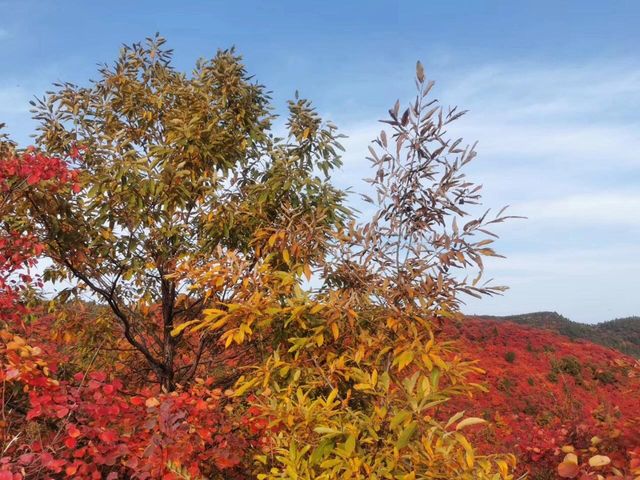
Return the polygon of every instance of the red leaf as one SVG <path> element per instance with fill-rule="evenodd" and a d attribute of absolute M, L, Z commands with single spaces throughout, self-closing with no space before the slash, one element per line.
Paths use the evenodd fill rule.
<path fill-rule="evenodd" d="M 86 453 L 87 449 L 86 447 L 81 447 L 83 448 L 76 449 L 73 454 L 74 458 L 84 458 Z"/>
<path fill-rule="evenodd" d="M 67 428 L 67 432 L 70 437 L 75 438 L 79 437 L 81 434 L 80 430 L 74 425 L 73 424 L 69 424 Z"/>
<path fill-rule="evenodd" d="M 56 415 L 58 418 L 62 418 L 66 416 L 69 412 L 69 409 L 66 407 L 59 407 L 56 411 Z"/>
<path fill-rule="evenodd" d="M 34 174 L 27 176 L 27 182 L 29 185 L 33 185 L 39 182 L 40 178 L 40 177 Z"/>
<path fill-rule="evenodd" d="M 105 430 L 99 434 L 99 438 L 106 443 L 111 443 L 116 441 L 118 437 L 117 433 L 112 430 Z"/>
<path fill-rule="evenodd" d="M 76 439 L 72 437 L 67 437 L 64 441 L 65 446 L 70 449 L 72 449 L 76 447 L 77 443 Z"/>
<path fill-rule="evenodd" d="M 97 371 L 99 372 L 91 372 L 89 376 L 90 376 L 90 378 L 97 381 L 102 382 L 106 381 L 107 375 L 103 372 Z"/>
<path fill-rule="evenodd" d="M 88 388 L 91 390 L 95 390 L 101 387 L 101 383 L 95 380 L 91 380 L 88 384 Z"/>
<path fill-rule="evenodd" d="M 21 455 L 18 459 L 18 463 L 22 465 L 27 465 L 33 462 L 35 455 L 32 453 L 28 453 Z"/>
<path fill-rule="evenodd" d="M 232 458 L 228 456 L 217 456 L 215 459 L 215 464 L 218 469 L 222 470 L 227 468 L 231 468 L 236 466 L 240 463 L 238 459 Z"/>

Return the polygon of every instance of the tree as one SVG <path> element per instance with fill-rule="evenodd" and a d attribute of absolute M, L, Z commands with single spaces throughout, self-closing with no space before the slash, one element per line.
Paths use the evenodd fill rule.
<path fill-rule="evenodd" d="M 164 48 L 164 40 L 158 36 L 123 48 L 115 64 L 99 68 L 100 78 L 86 88 L 64 82 L 42 99 L 32 102 L 38 127 L 37 148 L 49 157 L 68 160 L 79 176 L 80 190 L 44 195 L 28 190 L 15 208 L 10 228 L 36 235 L 54 265 L 45 273 L 45 280 L 70 280 L 74 285 L 60 294 L 62 299 L 84 290 L 110 307 L 127 341 L 141 354 L 160 384 L 168 391 L 193 379 L 204 357 L 216 354 L 216 336 L 208 331 L 186 343 L 180 335 L 169 335 L 176 325 L 196 319 L 209 303 L 224 300 L 230 289 L 221 288 L 212 293 L 195 288 L 177 275 L 181 263 L 207 264 L 233 250 L 250 259 L 254 256 L 251 240 L 255 231 L 276 226 L 291 217 L 282 212 L 316 212 L 327 225 L 340 225 L 350 213 L 342 204 L 344 194 L 331 186 L 325 177 L 340 163 L 335 127 L 323 124 L 307 100 L 297 98 L 289 103 L 288 139 L 274 138 L 270 131 L 272 120 L 268 96 L 261 85 L 253 83 L 233 50 L 219 51 L 213 60 L 199 60 L 190 76 L 177 71 L 171 66 L 172 52 Z"/>
<path fill-rule="evenodd" d="M 475 156 L 474 148 L 446 137 L 446 127 L 465 113 L 453 109 L 446 111 L 428 97 L 434 82 L 427 82 L 421 64 L 417 64 L 417 99 L 401 114 L 399 102 L 390 111 L 391 134 L 383 131 L 370 150 L 375 176 L 370 181 L 376 191 L 376 200 L 366 197 L 378 210 L 366 223 L 351 222 L 346 228 L 315 221 L 291 222 L 280 230 L 259 232 L 254 240 L 261 257 L 249 267 L 232 255 L 221 270 L 212 265 L 190 271 L 198 285 L 239 284 L 232 302 L 220 302 L 204 312 L 204 318 L 177 327 L 175 334 L 185 329 L 217 331 L 227 346 L 257 339 L 263 347 L 257 359 L 247 359 L 245 373 L 236 384 L 235 396 L 255 395 L 254 405 L 270 423 L 270 451 L 258 457 L 258 479 L 396 478 L 401 479 L 512 479 L 513 456 L 479 455 L 462 432 L 486 421 L 458 412 L 450 416 L 442 408 L 452 397 L 477 394 L 484 388 L 467 377 L 482 372 L 473 361 L 463 360 L 452 343 L 437 337 L 440 324 L 460 318 L 461 295 L 479 296 L 500 293 L 504 288 L 480 283 L 483 271 L 482 257 L 498 255 L 489 247 L 495 235 L 488 229 L 508 218 L 504 214 L 471 216 L 468 209 L 480 201 L 480 187 L 467 180 L 462 170 Z M 304 288 L 303 276 L 309 277 L 312 267 L 303 253 L 314 249 L 316 238 L 329 238 L 320 267 L 315 270 L 317 288 Z"/>

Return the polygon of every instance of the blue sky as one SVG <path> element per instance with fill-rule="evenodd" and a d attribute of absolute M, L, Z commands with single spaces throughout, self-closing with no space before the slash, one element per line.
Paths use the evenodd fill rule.
<path fill-rule="evenodd" d="M 0 1 L 0 122 L 6 122 L 13 137 L 26 144 L 33 127 L 28 111 L 28 100 L 59 79 L 82 83 L 95 76 L 96 63 L 113 61 L 121 44 L 140 40 L 158 31 L 170 41 L 177 67 L 188 71 L 197 57 L 212 56 L 218 48 L 235 45 L 253 74 L 273 91 L 274 105 L 281 109 L 297 89 L 314 102 L 320 112 L 347 133 L 344 171 L 337 177 L 340 185 L 363 189 L 360 178 L 367 173 L 366 146 L 381 128 L 376 122 L 397 99 L 410 99 L 415 61 L 420 59 L 437 86 L 435 94 L 446 105 L 457 105 L 472 110 L 454 131 L 470 142 L 479 140 L 479 156 L 468 175 L 484 185 L 487 206 L 512 205 L 512 211 L 530 218 L 500 227 L 500 249 L 509 258 L 489 263 L 488 274 L 512 288 L 503 297 L 467 303 L 467 313 L 504 314 L 553 309 L 577 321 L 594 322 L 640 313 L 640 58 L 636 50 L 640 42 L 640 3 L 635 1 L 411 1 L 397 2 L 365 1 L 284 2 L 152 1 Z"/>

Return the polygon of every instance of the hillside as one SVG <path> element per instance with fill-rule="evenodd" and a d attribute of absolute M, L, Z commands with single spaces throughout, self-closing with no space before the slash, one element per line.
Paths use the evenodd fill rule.
<path fill-rule="evenodd" d="M 492 424 L 488 429 L 479 429 L 476 441 L 488 449 L 500 448 L 517 453 L 522 472 L 528 470 L 532 480 L 557 478 L 557 467 L 568 450 L 574 449 L 581 461 L 596 452 L 608 456 L 622 467 L 633 461 L 636 469 L 640 460 L 634 460 L 640 453 L 640 410 L 637 405 L 640 394 L 640 362 L 616 351 L 581 339 L 569 339 L 552 331 L 554 325 L 564 326 L 575 324 L 564 319 L 558 322 L 553 315 L 536 314 L 529 317 L 523 316 L 518 324 L 503 319 L 473 318 L 445 327 L 444 335 L 457 340 L 465 360 L 478 359 L 478 366 L 487 372 L 476 380 L 488 387 L 489 392 L 465 401 L 456 401 L 454 408 L 487 420 Z M 536 327 L 521 324 L 532 321 Z M 612 322 L 616 327 L 622 323 Z"/>
<path fill-rule="evenodd" d="M 555 312 L 536 312 L 521 315 L 501 316 L 475 316 L 473 318 L 488 319 L 500 322 L 507 321 L 522 325 L 550 330 L 574 340 L 581 339 L 615 349 L 625 354 L 640 358 L 640 317 L 630 317 L 617 319 L 597 324 L 585 324 L 572 321 Z"/>

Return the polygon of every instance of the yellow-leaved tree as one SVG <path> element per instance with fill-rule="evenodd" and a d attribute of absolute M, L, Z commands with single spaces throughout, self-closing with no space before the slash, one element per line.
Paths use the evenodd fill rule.
<path fill-rule="evenodd" d="M 445 109 L 428 96 L 434 83 L 426 80 L 422 65 L 417 63 L 417 98 L 403 111 L 397 102 L 384 122 L 389 130 L 381 132 L 370 148 L 375 198 L 364 198 L 376 207 L 371 218 L 344 226 L 326 221 L 327 209 L 300 209 L 291 204 L 283 205 L 278 222 L 255 231 L 251 257 L 231 249 L 220 250 L 217 261 L 194 265 L 186 261 L 180 270 L 190 277 L 195 289 L 210 288 L 214 300 L 200 318 L 180 325 L 173 332 L 177 335 L 190 331 L 214 331 L 230 352 L 237 351 L 235 368 L 243 374 L 234 385 L 233 396 L 247 398 L 269 426 L 267 441 L 256 455 L 256 476 L 261 479 L 510 479 L 515 459 L 511 454 L 479 455 L 464 434 L 485 421 L 459 413 L 443 415 L 442 405 L 454 396 L 481 394 L 482 387 L 467 378 L 481 370 L 472 362 L 463 360 L 454 343 L 438 338 L 440 324 L 460 317 L 461 297 L 498 294 L 503 288 L 481 283 L 484 256 L 494 256 L 492 225 L 508 218 L 501 213 L 472 216 L 467 209 L 480 203 L 480 187 L 469 181 L 461 171 L 476 156 L 474 149 L 446 136 L 446 127 L 465 112 Z"/>

